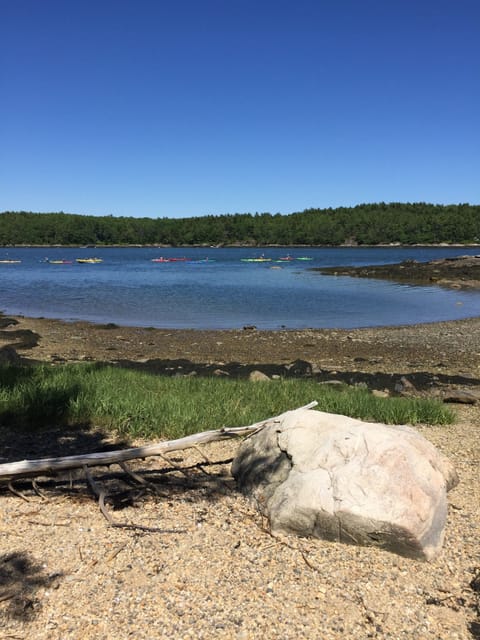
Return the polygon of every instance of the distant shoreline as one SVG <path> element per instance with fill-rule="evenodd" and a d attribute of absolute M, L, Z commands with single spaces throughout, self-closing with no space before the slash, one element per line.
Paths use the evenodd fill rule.
<path fill-rule="evenodd" d="M 480 243 L 462 244 L 459 243 L 415 244 L 387 243 L 389 244 L 373 244 L 375 245 L 359 244 L 322 245 L 314 244 L 294 244 L 290 245 L 268 244 L 263 245 L 247 244 L 223 244 L 214 246 L 205 244 L 179 244 L 175 245 L 169 244 L 111 244 L 105 245 L 99 244 L 91 245 L 69 244 L 64 245 L 60 244 L 14 244 L 0 245 L 0 249 L 57 248 L 99 249 L 118 248 L 187 249 L 187 248 L 210 249 L 259 249 L 276 248 L 280 249 L 309 248 L 333 249 L 340 248 L 364 249 L 381 248 L 444 248 L 473 248 L 480 247 Z"/>

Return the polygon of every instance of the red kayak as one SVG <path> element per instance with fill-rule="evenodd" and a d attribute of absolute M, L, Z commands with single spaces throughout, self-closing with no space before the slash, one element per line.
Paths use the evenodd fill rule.
<path fill-rule="evenodd" d="M 189 261 L 190 259 L 191 258 L 181 257 L 177 257 L 167 258 L 161 257 L 159 258 L 155 258 L 150 261 L 155 262 L 165 263 L 170 262 L 180 262 Z"/>

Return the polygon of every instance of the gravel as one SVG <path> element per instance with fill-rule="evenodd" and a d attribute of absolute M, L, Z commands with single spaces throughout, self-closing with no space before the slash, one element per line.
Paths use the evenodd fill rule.
<path fill-rule="evenodd" d="M 117 522 L 161 531 L 110 526 L 91 495 L 81 473 L 53 480 L 40 479 L 37 487 L 26 481 L 14 483 L 19 496 L 3 487 L 0 492 L 0 638 L 73 639 L 222 638 L 235 640 L 316 638 L 455 639 L 469 640 L 480 637 L 480 567 L 479 524 L 480 406 L 457 406 L 458 421 L 451 427 L 422 426 L 417 428 L 455 463 L 461 483 L 449 493 L 449 510 L 444 547 L 438 559 L 426 564 L 372 548 L 363 548 L 322 541 L 270 535 L 267 524 L 249 502 L 236 491 L 228 460 L 235 454 L 237 442 L 214 443 L 197 450 L 169 454 L 174 466 L 161 458 L 152 458 L 130 465 L 156 488 L 156 493 L 126 482 L 118 467 L 96 470 L 96 481 L 115 495 L 115 504 L 108 503 L 109 513 Z M 375 339 L 384 356 L 381 366 L 391 372 L 394 352 L 399 349 L 394 371 L 409 374 L 418 369 L 410 361 L 415 353 L 419 370 L 446 353 L 449 375 L 463 373 L 478 384 L 478 361 L 473 356 L 478 350 L 479 320 L 407 328 L 323 333 L 316 346 L 335 340 L 339 369 L 352 366 L 354 357 L 363 357 Z M 299 341 L 309 345 L 320 332 L 287 334 L 287 354 L 281 348 L 283 336 L 239 331 L 231 344 L 246 344 L 253 333 L 257 348 L 263 336 L 270 345 L 270 353 L 256 349 L 257 360 L 279 361 L 298 352 Z M 36 329 L 42 337 L 41 344 L 28 352 L 29 357 L 48 359 L 48 331 L 58 330 L 54 353 L 70 360 L 73 341 L 62 343 L 60 333 L 78 335 L 79 326 L 66 325 L 60 330 L 54 321 L 18 319 L 24 328 Z M 21 434 L 2 433 L 3 450 L 22 450 Z M 322 364 L 335 353 L 319 350 L 308 360 Z M 356 364 L 365 370 L 378 368 L 371 357 Z M 93 357 L 86 340 L 81 341 L 84 356 Z M 207 354 L 208 341 L 196 355 L 201 362 Z M 234 348 L 223 355 L 222 362 L 229 362 Z M 183 348 L 191 351 L 191 333 Z M 115 331 L 131 340 L 134 333 Z M 154 353 L 138 348 L 144 358 Z M 177 356 L 182 352 L 176 336 Z"/>

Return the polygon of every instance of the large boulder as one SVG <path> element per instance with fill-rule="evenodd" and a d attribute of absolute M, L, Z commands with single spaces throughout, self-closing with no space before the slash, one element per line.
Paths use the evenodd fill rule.
<path fill-rule="evenodd" d="M 243 442 L 232 464 L 232 472 L 240 489 L 249 494 L 269 520 L 272 531 L 363 545 L 374 545 L 408 557 L 429 560 L 436 556 L 442 546 L 447 512 L 446 492 L 458 483 L 458 478 L 452 465 L 433 445 L 411 427 L 368 423 L 344 416 L 312 410 L 299 410 L 286 413 L 280 422 L 272 423 Z"/>

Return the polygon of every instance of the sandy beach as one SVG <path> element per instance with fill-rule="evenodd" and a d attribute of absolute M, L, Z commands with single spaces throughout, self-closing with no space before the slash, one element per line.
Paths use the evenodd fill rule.
<path fill-rule="evenodd" d="M 480 637 L 479 465 L 480 455 L 480 406 L 453 405 L 459 419 L 450 427 L 419 426 L 419 430 L 454 462 L 460 477 L 460 484 L 449 495 L 449 511 L 444 548 L 437 560 L 426 564 L 382 551 L 291 537 L 271 537 L 267 524 L 236 490 L 229 471 L 237 443 L 223 443 L 171 455 L 171 462 L 154 457 L 131 466 L 157 485 L 157 493 L 143 491 L 111 512 L 116 521 L 160 529 L 154 532 L 111 527 L 99 510 L 80 474 L 52 481 L 14 483 L 22 498 L 3 487 L 0 498 L 2 536 L 0 542 L 0 638 L 109 638 L 227 638 L 237 640 L 256 638 L 452 638 L 469 640 Z M 408 378 L 421 395 L 440 395 L 443 388 L 480 391 L 480 318 L 434 324 L 354 330 L 260 331 L 181 331 L 146 329 L 18 317 L 8 322 L 4 316 L 0 333 L 0 352 L 25 361 L 99 361 L 177 375 L 194 370 L 206 376 L 219 369 L 231 375 L 245 376 L 254 368 L 267 372 L 286 371 L 293 375 L 345 381 L 391 392 L 401 376 Z M 51 456 L 50 443 L 63 454 L 80 445 L 89 450 L 106 444 L 100 434 L 43 434 L 41 441 L 25 443 L 21 434 L 2 433 L 3 461 L 13 459 L 21 448 Z M 95 472 L 100 483 L 122 482 L 119 467 Z"/>

